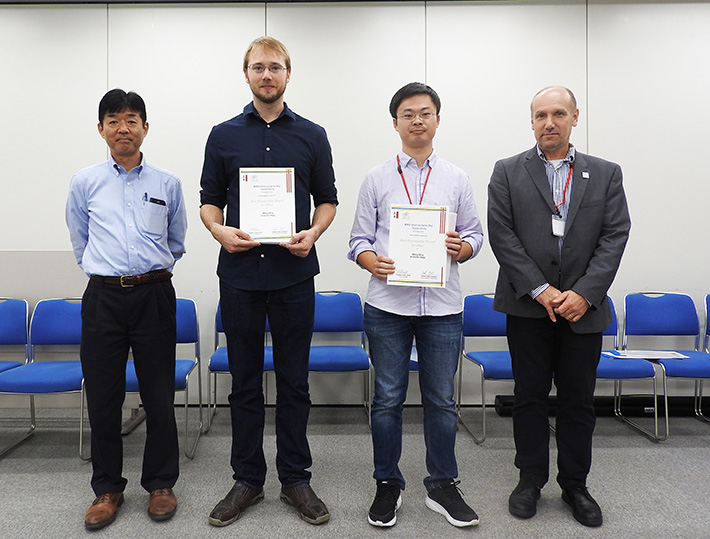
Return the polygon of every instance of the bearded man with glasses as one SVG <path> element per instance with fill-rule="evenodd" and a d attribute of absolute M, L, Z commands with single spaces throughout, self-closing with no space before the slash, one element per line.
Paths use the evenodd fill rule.
<path fill-rule="evenodd" d="M 310 405 L 308 379 L 308 363 L 314 316 L 314 276 L 320 271 L 314 244 L 331 223 L 336 213 L 337 197 L 330 144 L 323 128 L 296 114 L 285 104 L 283 96 L 291 75 L 291 60 L 286 47 L 276 39 L 262 36 L 251 43 L 244 56 L 243 72 L 253 94 L 253 101 L 244 107 L 243 113 L 213 128 L 207 142 L 201 181 L 201 220 L 221 247 L 217 272 L 220 279 L 221 310 L 227 343 L 232 389 L 229 399 L 232 423 L 232 445 L 231 460 L 235 485 L 210 513 L 209 524 L 225 527 L 238 519 L 246 508 L 262 500 L 267 468 L 263 448 L 265 410 L 262 382 L 264 359 L 264 338 L 267 316 L 272 337 L 277 391 L 276 418 L 277 455 L 276 462 L 282 501 L 297 508 L 300 517 L 311 524 L 320 524 L 329 520 L 329 511 L 310 486 L 312 460 L 306 434 Z M 266 174 L 285 169 L 290 169 L 295 209 L 295 226 L 290 236 L 279 243 L 258 242 L 244 230 L 247 224 L 240 208 L 240 182 L 244 169 L 257 169 Z M 315 209 L 311 220 L 311 198 Z"/>

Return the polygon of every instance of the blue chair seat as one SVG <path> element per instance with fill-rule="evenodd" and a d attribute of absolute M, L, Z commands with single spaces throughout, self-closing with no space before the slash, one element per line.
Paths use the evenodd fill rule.
<path fill-rule="evenodd" d="M 318 372 L 345 372 L 369 369 L 369 357 L 363 348 L 359 346 L 313 346 L 310 351 L 309 362 L 309 370 Z M 266 346 L 264 357 L 264 371 L 274 371 L 273 346 Z M 333 361 L 334 356 L 338 358 L 337 361 Z"/>
<path fill-rule="evenodd" d="M 686 378 L 693 379 L 710 378 L 710 354 L 701 352 L 681 350 L 681 353 L 690 357 L 683 359 L 663 359 L 658 361 L 664 366 L 667 376 L 674 378 Z"/>
<path fill-rule="evenodd" d="M 21 362 L 9 361 L 0 361 L 0 372 L 4 372 L 5 371 L 22 365 L 22 363 Z"/>
<path fill-rule="evenodd" d="M 467 358 L 482 366 L 486 379 L 509 380 L 513 380 L 512 363 L 509 351 L 473 351 L 465 354 Z"/>
<path fill-rule="evenodd" d="M 229 372 L 227 348 L 226 346 L 221 346 L 216 349 L 211 355 L 208 368 L 210 372 Z"/>
<path fill-rule="evenodd" d="M 0 373 L 0 392 L 9 393 L 29 393 L 28 388 L 31 388 L 31 394 L 45 394 L 65 392 L 80 391 L 83 377 L 80 361 L 44 361 L 26 364 Z"/>
<path fill-rule="evenodd" d="M 196 365 L 195 361 L 184 359 L 176 359 L 176 371 L 175 378 L 176 384 L 175 391 L 181 391 L 185 390 L 187 383 L 187 377 Z M 139 385 L 135 368 L 134 360 L 130 360 L 127 362 L 126 373 L 126 392 L 139 392 Z"/>
<path fill-rule="evenodd" d="M 310 351 L 309 362 L 309 371 L 332 372 L 365 371 L 369 369 L 369 357 L 366 351 L 360 346 L 312 346 Z"/>
<path fill-rule="evenodd" d="M 632 379 L 651 378 L 655 376 L 655 371 L 651 363 L 643 359 L 613 359 L 602 355 L 597 370 L 597 378 L 614 380 L 621 379 Z"/>
<path fill-rule="evenodd" d="M 211 356 L 209 364 L 209 371 L 213 373 L 221 372 L 228 373 L 229 369 L 228 355 L 226 346 L 223 346 L 216 349 Z M 264 363 L 264 371 L 273 371 L 273 351 L 271 346 L 265 346 Z"/>

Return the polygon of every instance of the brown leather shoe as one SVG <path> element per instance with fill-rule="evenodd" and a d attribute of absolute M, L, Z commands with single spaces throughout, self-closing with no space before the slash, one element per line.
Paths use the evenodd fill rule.
<path fill-rule="evenodd" d="M 118 507 L 123 503 L 124 499 L 123 492 L 117 493 L 106 493 L 98 496 L 92 503 L 85 515 L 85 525 L 86 529 L 93 530 L 102 528 L 110 524 L 115 520 Z"/>
<path fill-rule="evenodd" d="M 162 521 L 170 519 L 175 514 L 177 507 L 177 500 L 172 488 L 164 488 L 162 489 L 157 489 L 151 492 L 149 501 L 148 512 L 151 519 L 155 521 Z"/>
<path fill-rule="evenodd" d="M 327 507 L 308 484 L 305 484 L 287 488 L 282 486 L 280 497 L 281 501 L 293 506 L 297 509 L 300 517 L 307 522 L 311 524 L 321 524 L 327 522 L 330 517 Z"/>
<path fill-rule="evenodd" d="M 225 498 L 220 501 L 214 508 L 209 516 L 209 524 L 220 527 L 226 526 L 232 523 L 241 517 L 246 508 L 260 502 L 264 497 L 263 487 L 258 490 L 249 487 L 241 481 L 237 481 Z"/>

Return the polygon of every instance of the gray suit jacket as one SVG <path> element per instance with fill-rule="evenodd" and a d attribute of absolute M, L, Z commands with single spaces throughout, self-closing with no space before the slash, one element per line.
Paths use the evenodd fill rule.
<path fill-rule="evenodd" d="M 574 164 L 570 203 L 562 252 L 560 257 L 557 237 L 552 234 L 551 218 L 555 208 L 544 165 L 534 147 L 528 151 L 496 162 L 488 190 L 488 227 L 491 246 L 500 266 L 494 303 L 495 309 L 514 316 L 540 318 L 547 316 L 544 307 L 530 297 L 528 293 L 546 282 L 563 291 L 571 289 L 591 302 L 591 307 L 579 321 L 571 324 L 576 333 L 591 333 L 604 331 L 611 321 L 611 313 L 606 296 L 618 269 L 627 240 L 631 224 L 619 165 L 577 151 Z"/>

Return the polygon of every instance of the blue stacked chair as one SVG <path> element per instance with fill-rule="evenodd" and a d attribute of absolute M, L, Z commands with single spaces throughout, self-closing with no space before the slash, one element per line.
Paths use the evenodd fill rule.
<path fill-rule="evenodd" d="M 700 325 L 694 302 L 689 295 L 678 293 L 650 292 L 641 292 L 625 295 L 625 322 L 623 332 L 623 349 L 628 349 L 628 337 L 682 337 L 694 339 L 693 349 L 672 349 L 686 357 L 682 359 L 667 359 L 661 358 L 652 360 L 661 367 L 663 375 L 663 390 L 666 415 L 668 411 L 667 379 L 692 380 L 695 387 L 694 394 L 695 414 L 698 419 L 708 422 L 708 417 L 702 413 L 702 389 L 704 380 L 710 379 L 710 352 L 707 348 L 707 337 L 705 343 L 705 351 L 701 350 L 701 336 Z M 706 296 L 706 311 L 708 303 Z M 706 321 L 706 335 L 708 324 Z"/>
<path fill-rule="evenodd" d="M 40 394 L 50 395 L 57 394 L 78 393 L 82 391 L 83 377 L 80 361 L 76 359 L 72 360 L 40 361 L 38 357 L 38 347 L 51 346 L 56 352 L 62 347 L 71 349 L 72 355 L 78 356 L 78 349 L 81 339 L 81 303 L 76 297 L 65 299 L 47 299 L 39 301 L 35 307 L 30 324 L 28 358 L 26 363 L 0 373 L 0 393 L 20 395 L 27 395 L 29 399 L 30 422 L 28 431 L 20 438 L 0 452 L 0 457 L 32 435 L 36 428 L 35 395 Z M 83 414 L 80 409 L 79 432 L 79 453 L 83 459 Z"/>

